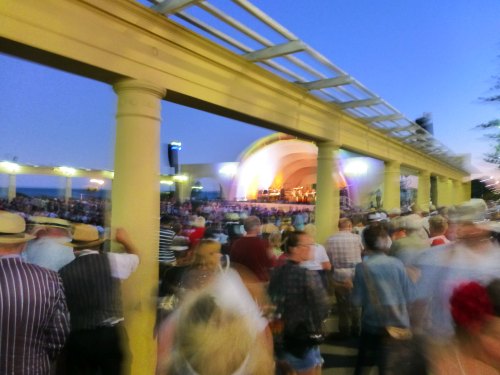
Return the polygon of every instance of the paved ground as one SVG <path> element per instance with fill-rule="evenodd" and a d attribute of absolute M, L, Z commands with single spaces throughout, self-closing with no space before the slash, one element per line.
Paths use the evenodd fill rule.
<path fill-rule="evenodd" d="M 325 362 L 323 368 L 322 375 L 351 375 L 354 373 L 355 363 L 357 354 L 358 338 L 350 338 L 346 340 L 341 340 L 328 338 L 325 343 L 321 347 L 321 352 Z M 335 313 L 335 304 L 330 318 L 327 321 L 326 327 L 327 331 L 331 333 L 336 331 L 338 319 Z M 375 367 L 366 368 L 364 375 L 375 375 L 378 373 Z"/>
<path fill-rule="evenodd" d="M 321 352 L 325 362 L 323 368 L 322 375 L 352 375 L 354 371 L 355 363 L 357 352 L 357 339 L 349 339 L 340 341 L 336 340 L 335 341 L 329 340 L 323 345 L 321 347 Z M 371 366 L 370 368 L 366 368 L 365 375 L 377 375 L 377 370 Z"/>

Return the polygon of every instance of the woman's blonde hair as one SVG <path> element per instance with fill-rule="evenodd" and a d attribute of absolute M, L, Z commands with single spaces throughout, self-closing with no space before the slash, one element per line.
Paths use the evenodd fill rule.
<path fill-rule="evenodd" d="M 185 302 L 179 316 L 174 336 L 174 350 L 164 366 L 166 375 L 230 375 L 236 372 L 247 375 L 274 375 L 274 363 L 272 349 L 263 332 L 256 334 L 249 319 L 245 316 L 218 305 L 215 297 L 205 289 L 191 295 Z"/>
<path fill-rule="evenodd" d="M 282 236 L 280 231 L 276 231 L 270 234 L 268 239 L 270 244 L 274 247 L 278 247 L 277 248 L 281 247 L 282 243 L 282 239 L 281 238 Z"/>

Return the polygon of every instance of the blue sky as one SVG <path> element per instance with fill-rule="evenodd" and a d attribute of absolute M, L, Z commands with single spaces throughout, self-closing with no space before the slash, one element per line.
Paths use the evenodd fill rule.
<path fill-rule="evenodd" d="M 474 125 L 500 117 L 500 105 L 485 105 L 477 98 L 490 95 L 494 75 L 500 75 L 500 0 L 423 0 L 419 1 L 319 0 L 304 2 L 253 0 L 255 4 L 274 19 L 411 119 L 421 116 L 424 111 L 433 114 L 435 137 L 457 153 L 471 153 L 475 164 L 482 168 L 480 160 L 489 147 L 479 131 L 473 130 Z M 115 95 L 111 88 L 104 84 L 5 56 L 0 54 L 0 122 L 0 159 L 17 158 L 18 162 L 81 167 L 113 169 Z M 162 111 L 162 144 L 177 139 L 184 143 L 180 159 L 182 163 L 234 161 L 245 147 L 270 131 L 165 102 Z M 30 183 L 24 178 L 21 185 Z"/>

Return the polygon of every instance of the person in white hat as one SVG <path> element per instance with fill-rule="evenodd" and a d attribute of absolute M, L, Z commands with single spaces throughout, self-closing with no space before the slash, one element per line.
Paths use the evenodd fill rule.
<path fill-rule="evenodd" d="M 71 223 L 64 219 L 39 216 L 31 216 L 28 221 L 30 229 L 30 233 L 34 235 L 36 239 L 28 244 L 22 255 L 26 262 L 38 265 L 42 267 L 57 271 L 75 258 L 72 250 L 63 244 L 71 240 Z"/>
<path fill-rule="evenodd" d="M 62 284 L 56 272 L 31 264 L 26 263 L 22 260 L 20 255 L 28 241 L 35 237 L 25 233 L 25 223 L 23 218 L 19 215 L 0 210 L 0 374 L 33 375 L 31 374 L 48 375 L 51 371 L 51 364 L 56 358 L 63 346 L 69 330 L 69 318 Z"/>
<path fill-rule="evenodd" d="M 71 316 L 71 330 L 65 350 L 66 356 L 65 360 L 68 374 L 94 374 L 119 375 L 126 373 L 124 361 L 127 350 L 127 342 L 125 330 L 121 323 L 124 319 L 121 298 L 121 280 L 126 279 L 134 272 L 139 263 L 138 252 L 125 230 L 121 228 L 117 228 L 115 237 L 116 241 L 123 245 L 126 252 L 122 253 L 100 252 L 101 245 L 106 239 L 100 237 L 97 228 L 91 225 L 83 224 L 74 224 L 73 239 L 66 245 L 74 248 L 76 256 L 75 260 L 68 264 L 59 271 L 64 285 L 68 306 Z"/>

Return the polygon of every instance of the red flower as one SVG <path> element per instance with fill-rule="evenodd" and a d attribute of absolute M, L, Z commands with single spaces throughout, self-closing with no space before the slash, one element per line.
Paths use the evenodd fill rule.
<path fill-rule="evenodd" d="M 490 299 L 487 293 L 486 288 L 474 281 L 461 284 L 455 289 L 451 298 L 450 297 L 451 313 L 453 318 L 457 326 L 464 328 L 469 331 L 475 331 L 479 330 L 486 320 L 490 318 L 493 314 L 493 307 Z"/>

